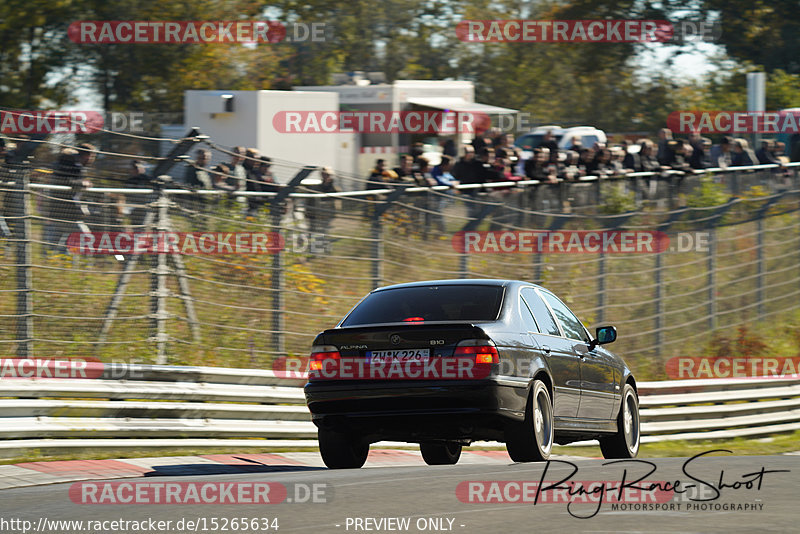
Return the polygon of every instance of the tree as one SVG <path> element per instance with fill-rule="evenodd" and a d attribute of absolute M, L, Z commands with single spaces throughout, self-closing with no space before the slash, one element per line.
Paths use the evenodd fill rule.
<path fill-rule="evenodd" d="M 177 112 L 183 110 L 183 92 L 188 89 L 269 89 L 278 77 L 281 49 L 274 44 L 259 44 L 252 46 L 229 43 L 205 43 L 201 44 L 74 44 L 72 48 L 72 62 L 86 64 L 91 68 L 93 86 L 102 97 L 104 110 L 131 110 L 169 112 Z M 224 2 L 213 2 L 209 0 L 173 2 L 164 2 L 153 0 L 89 0 L 81 15 L 82 20 L 145 20 L 158 21 L 189 20 L 260 20 L 258 3 L 247 0 L 231 0 Z"/>
<path fill-rule="evenodd" d="M 797 53 L 800 48 L 800 7 L 797 0 L 771 0 L 767 2 L 754 2 L 750 0 L 703 0 L 701 13 L 708 19 L 717 18 L 722 28 L 720 42 L 725 48 L 727 53 L 734 58 L 762 66 L 768 72 L 783 70 L 791 74 L 800 74 L 800 58 Z"/>
<path fill-rule="evenodd" d="M 65 0 L 4 0 L 0 5 L 0 106 L 19 109 L 35 109 L 45 105 L 59 105 L 69 101 L 72 87 L 69 83 L 69 77 L 68 56 L 64 50 L 68 43 L 66 32 L 67 23 L 76 11 L 77 1 Z M 54 83 L 54 78 L 62 78 L 61 83 Z"/>

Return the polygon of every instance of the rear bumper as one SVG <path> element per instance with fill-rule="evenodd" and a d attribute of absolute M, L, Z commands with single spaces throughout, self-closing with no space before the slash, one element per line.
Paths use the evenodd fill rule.
<path fill-rule="evenodd" d="M 492 380 L 469 381 L 381 382 L 309 382 L 305 387 L 305 396 L 315 424 L 320 427 L 354 433 L 371 441 L 390 440 L 414 442 L 439 439 L 468 441 L 488 439 L 503 441 L 503 432 L 506 421 L 523 419 L 527 392 L 525 388 L 499 384 Z"/>

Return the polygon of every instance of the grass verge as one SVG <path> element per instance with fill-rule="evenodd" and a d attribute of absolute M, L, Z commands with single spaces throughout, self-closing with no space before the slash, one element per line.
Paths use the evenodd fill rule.
<path fill-rule="evenodd" d="M 669 457 L 689 457 L 702 452 L 714 449 L 730 450 L 735 455 L 771 455 L 792 452 L 800 450 L 800 431 L 756 439 L 739 438 L 728 440 L 680 441 L 654 443 L 642 445 L 639 457 L 644 458 Z M 244 454 L 317 451 L 315 447 L 297 448 L 254 447 L 245 449 L 221 448 L 162 448 L 133 451 L 126 449 L 105 449 L 101 451 L 87 450 L 57 454 L 44 454 L 35 449 L 25 456 L 0 459 L 0 465 L 39 461 L 133 458 L 169 456 L 188 456 L 210 454 Z M 556 446 L 553 451 L 555 455 L 564 455 L 590 457 L 603 457 L 598 446 Z M 465 450 L 504 450 L 504 447 L 471 447 Z M 417 449 L 415 445 L 400 448 Z"/>

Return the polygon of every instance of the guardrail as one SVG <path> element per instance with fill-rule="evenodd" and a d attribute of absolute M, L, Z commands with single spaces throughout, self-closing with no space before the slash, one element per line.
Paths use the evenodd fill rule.
<path fill-rule="evenodd" d="M 37 449 L 42 451 L 96 448 L 301 448 L 316 448 L 316 429 L 305 406 L 302 386 L 305 378 L 282 378 L 271 371 L 221 368 L 107 364 L 98 379 L 24 378 L 0 378 L 0 456 L 15 456 Z M 643 442 L 714 439 L 758 436 L 800 429 L 800 378 L 745 378 L 739 379 L 688 380 L 639 383 Z"/>

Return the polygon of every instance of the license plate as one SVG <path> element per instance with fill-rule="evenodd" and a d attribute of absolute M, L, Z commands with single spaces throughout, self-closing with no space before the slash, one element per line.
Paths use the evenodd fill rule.
<path fill-rule="evenodd" d="M 381 363 L 394 361 L 405 362 L 411 361 L 424 362 L 428 361 L 430 357 L 430 349 L 397 349 L 399 350 L 366 351 L 366 358 L 368 363 Z"/>

